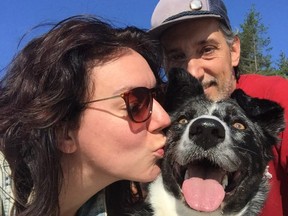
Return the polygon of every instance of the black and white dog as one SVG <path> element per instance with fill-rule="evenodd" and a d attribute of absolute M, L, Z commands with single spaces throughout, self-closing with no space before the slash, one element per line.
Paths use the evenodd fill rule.
<path fill-rule="evenodd" d="M 235 90 L 230 99 L 214 102 L 207 99 L 199 82 L 187 72 L 181 69 L 173 69 L 169 75 L 169 82 L 166 99 L 166 108 L 171 117 L 172 123 L 167 132 L 168 139 L 164 158 L 162 162 L 162 173 L 149 187 L 146 209 L 142 208 L 134 215 L 177 216 L 208 215 L 258 215 L 262 208 L 267 194 L 269 190 L 267 164 L 272 158 L 272 146 L 278 142 L 278 134 L 284 127 L 283 109 L 277 103 L 267 100 L 249 97 L 241 90 Z"/>

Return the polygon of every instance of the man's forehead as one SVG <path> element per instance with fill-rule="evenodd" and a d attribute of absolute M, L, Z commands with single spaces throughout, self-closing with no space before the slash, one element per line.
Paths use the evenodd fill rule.
<path fill-rule="evenodd" d="M 175 29 L 175 30 L 172 28 L 167 30 L 167 33 L 161 37 L 161 42 L 164 46 L 165 47 L 171 47 L 169 48 L 177 47 L 182 44 L 186 44 L 187 43 L 191 44 L 195 46 L 198 45 L 202 45 L 208 43 L 219 43 L 219 39 L 224 39 L 224 35 L 223 34 L 218 26 L 217 21 L 213 26 L 211 25 L 208 26 L 206 25 L 200 29 L 198 28 L 194 28 L 192 24 L 192 26 L 187 26 L 185 29 L 185 26 L 180 27 Z"/>

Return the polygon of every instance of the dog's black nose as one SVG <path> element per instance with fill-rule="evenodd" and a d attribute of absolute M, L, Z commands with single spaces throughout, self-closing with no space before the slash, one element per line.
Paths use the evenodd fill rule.
<path fill-rule="evenodd" d="M 200 146 L 205 150 L 206 150 L 215 146 L 219 143 L 223 141 L 225 137 L 225 130 L 222 124 L 218 121 L 214 119 L 206 118 L 200 118 L 196 120 L 195 120 L 191 126 L 190 125 L 189 138 L 191 139 L 199 146 Z"/>

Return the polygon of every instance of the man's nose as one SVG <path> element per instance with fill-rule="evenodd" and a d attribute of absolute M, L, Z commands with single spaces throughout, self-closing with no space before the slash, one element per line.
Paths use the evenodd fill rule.
<path fill-rule="evenodd" d="M 201 63 L 201 59 L 194 58 L 190 58 L 188 62 L 187 63 L 187 71 L 193 76 L 199 80 L 202 80 L 204 76 L 204 68 L 203 68 Z"/>

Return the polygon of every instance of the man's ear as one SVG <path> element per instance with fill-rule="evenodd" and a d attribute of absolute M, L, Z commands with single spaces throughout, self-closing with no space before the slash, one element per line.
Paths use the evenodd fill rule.
<path fill-rule="evenodd" d="M 76 141 L 75 136 L 75 131 L 73 130 L 65 130 L 61 133 L 58 134 L 62 134 L 58 137 L 58 148 L 64 153 L 69 154 L 74 153 L 77 149 Z"/>
<path fill-rule="evenodd" d="M 241 45 L 240 39 L 237 35 L 236 37 L 235 35 L 233 43 L 230 49 L 231 49 L 231 63 L 233 67 L 235 67 L 239 65 L 240 57 L 241 48 L 240 43 Z"/>

